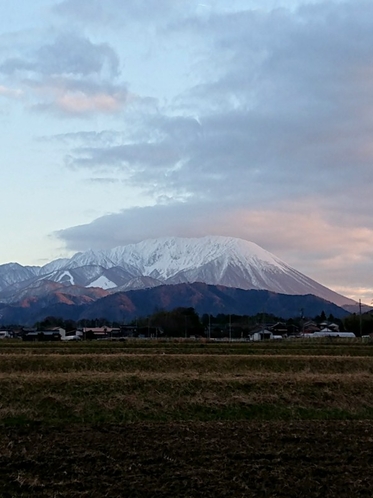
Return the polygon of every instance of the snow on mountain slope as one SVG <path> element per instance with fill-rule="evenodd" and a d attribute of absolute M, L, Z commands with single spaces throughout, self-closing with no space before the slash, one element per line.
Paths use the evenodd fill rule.
<path fill-rule="evenodd" d="M 62 272 L 62 274 L 58 277 L 59 278 L 55 281 L 63 283 L 64 282 L 69 282 L 69 284 L 74 285 L 75 283 L 74 278 L 70 272 L 66 270 Z"/>
<path fill-rule="evenodd" d="M 222 258 L 221 263 L 226 265 L 228 261 L 235 261 L 260 268 L 270 265 L 281 268 L 281 261 L 257 245 L 247 241 L 226 237 L 213 236 L 200 238 L 166 238 L 147 240 L 139 243 L 116 248 L 108 252 L 109 258 L 119 266 L 125 263 L 138 268 L 142 274 L 164 280 L 168 279 L 181 271 L 199 268 L 218 258 Z"/>
<path fill-rule="evenodd" d="M 113 282 L 103 275 L 102 275 L 85 287 L 88 287 L 86 288 L 94 287 L 98 287 L 104 289 L 112 289 L 117 287 L 117 285 Z"/>
<path fill-rule="evenodd" d="M 32 278 L 38 274 L 39 268 L 37 267 L 23 266 L 17 263 L 7 263 L 9 264 L 0 265 L 0 291 L 1 291 L 12 285 L 19 283 Z"/>
<path fill-rule="evenodd" d="M 106 269 L 115 266 L 109 255 L 103 251 L 98 251 L 88 250 L 90 251 L 75 254 L 67 263 L 66 268 L 72 269 L 76 268 L 80 268 L 86 266 L 100 266 Z"/>
<path fill-rule="evenodd" d="M 208 236 L 201 238 L 166 238 L 147 240 L 139 243 L 117 248 L 109 251 L 109 258 L 119 266 L 124 262 L 138 268 L 143 275 L 171 284 L 186 282 L 202 282 L 213 285 L 220 285 L 245 289 L 262 289 L 280 293 L 296 295 L 314 294 L 342 306 L 348 304 L 355 304 L 353 301 L 332 291 L 302 274 L 256 244 L 251 242 L 236 238 L 217 236 Z"/>
<path fill-rule="evenodd" d="M 313 294 L 341 306 L 355 303 L 351 300 L 334 292 L 302 274 L 256 244 L 241 239 L 218 236 L 208 236 L 200 238 L 182 238 L 172 237 L 148 240 L 135 244 L 131 244 L 105 251 L 89 251 L 75 254 L 71 259 L 59 259 L 39 269 L 36 268 L 25 270 L 19 265 L 17 278 L 22 280 L 21 273 L 25 271 L 25 282 L 16 284 L 14 288 L 24 290 L 28 284 L 27 277 L 30 284 L 40 279 L 87 287 L 97 286 L 112 292 L 153 287 L 163 283 L 170 284 L 201 282 L 212 285 L 219 285 L 244 289 L 254 289 L 267 290 L 279 293 L 297 295 Z M 2 273 L 0 265 L 0 291 L 5 289 L 8 281 L 10 286 L 13 280 L 20 282 L 15 276 L 6 278 L 7 273 Z"/>
<path fill-rule="evenodd" d="M 51 273 L 57 271 L 65 269 L 70 260 L 69 258 L 61 258 L 56 260 L 55 260 L 43 266 L 38 269 L 38 275 L 46 275 Z"/>

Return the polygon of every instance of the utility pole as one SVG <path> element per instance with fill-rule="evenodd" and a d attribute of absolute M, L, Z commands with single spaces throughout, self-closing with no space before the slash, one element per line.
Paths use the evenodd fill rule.
<path fill-rule="evenodd" d="M 361 299 L 359 299 L 359 323 L 360 337 L 362 337 L 362 312 Z"/>
<path fill-rule="evenodd" d="M 305 309 L 301 308 L 301 317 L 300 315 L 301 321 L 300 323 L 302 327 L 302 334 L 304 337 L 304 323 L 305 325 L 304 316 L 304 310 Z"/>

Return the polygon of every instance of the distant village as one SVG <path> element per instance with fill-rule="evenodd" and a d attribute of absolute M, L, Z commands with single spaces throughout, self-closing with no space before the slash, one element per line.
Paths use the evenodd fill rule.
<path fill-rule="evenodd" d="M 128 325 L 117 324 L 113 325 L 102 324 L 97 326 L 98 320 L 92 320 L 90 326 L 65 327 L 61 326 L 47 326 L 54 321 L 52 317 L 34 327 L 4 327 L 0 329 L 0 340 L 13 339 L 38 342 L 53 341 L 93 341 L 97 340 L 116 341 L 123 341 L 133 339 L 161 340 L 178 339 L 220 341 L 277 341 L 299 339 L 328 338 L 332 339 L 341 338 L 354 338 L 360 335 L 366 340 L 373 339 L 373 333 L 361 334 L 343 329 L 339 320 L 331 321 L 322 316 L 317 320 L 299 320 L 297 324 L 293 320 L 283 321 L 257 321 L 253 323 L 243 323 L 243 318 L 229 315 L 220 316 L 218 322 L 215 317 L 204 315 L 201 321 L 196 314 L 191 314 L 189 308 L 189 315 L 185 313 L 183 322 L 173 323 L 173 329 L 162 324 L 156 325 L 154 319 L 147 318 Z"/>

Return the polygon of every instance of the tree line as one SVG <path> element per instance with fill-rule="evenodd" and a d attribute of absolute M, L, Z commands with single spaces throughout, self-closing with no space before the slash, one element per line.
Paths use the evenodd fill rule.
<path fill-rule="evenodd" d="M 225 336 L 228 330 L 233 336 L 248 333 L 254 326 L 262 324 L 268 325 L 282 322 L 291 331 L 301 330 L 306 319 L 301 311 L 298 317 L 287 319 L 266 313 L 259 313 L 253 316 L 245 315 L 225 314 L 221 313 L 216 315 L 208 314 L 199 315 L 193 307 L 179 307 L 170 311 L 162 310 L 156 310 L 149 316 L 137 318 L 125 323 L 112 321 L 102 317 L 94 319 L 83 319 L 76 321 L 70 319 L 66 320 L 60 317 L 49 316 L 42 320 L 35 323 L 33 328 L 42 331 L 57 327 L 64 328 L 67 332 L 82 328 L 110 327 L 117 328 L 125 326 L 132 326 L 137 328 L 156 327 L 163 330 L 165 336 L 179 337 L 195 335 L 196 336 L 206 335 L 206 331 L 214 333 L 214 337 Z M 358 336 L 373 333 L 373 317 L 368 312 L 362 315 L 352 314 L 341 320 L 336 318 L 332 315 L 328 316 L 323 312 L 312 319 L 317 323 L 328 322 L 336 323 L 341 331 L 352 331 Z M 9 328 L 19 328 L 19 326 L 10 326 Z"/>

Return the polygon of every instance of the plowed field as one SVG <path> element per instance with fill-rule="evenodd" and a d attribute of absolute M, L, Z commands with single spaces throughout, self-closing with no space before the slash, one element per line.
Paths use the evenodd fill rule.
<path fill-rule="evenodd" d="M 134 424 L 119 426 L 52 428 L 33 427 L 1 429 L 0 484 L 3 498 L 18 497 L 92 497 L 150 497 L 295 497 L 372 497 L 373 477 L 371 470 L 373 461 L 373 424 L 365 422 L 303 422 L 276 422 L 263 423 L 247 422 L 234 423 Z"/>
<path fill-rule="evenodd" d="M 0 498 L 33 497 L 99 498 L 134 497 L 324 497 L 373 497 L 373 347 L 356 342 L 334 343 L 235 344 L 141 343 L 28 344 L 4 342 L 0 344 Z"/>

